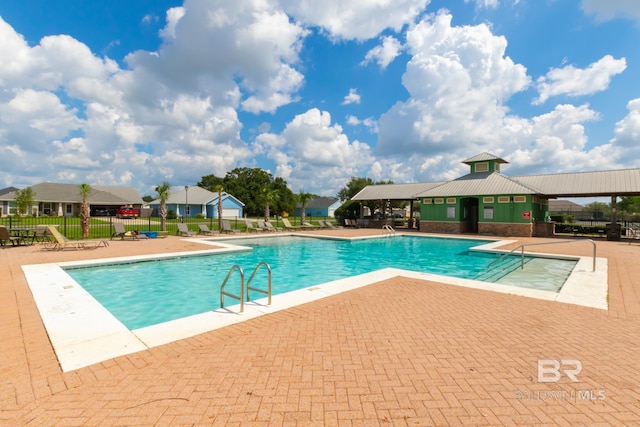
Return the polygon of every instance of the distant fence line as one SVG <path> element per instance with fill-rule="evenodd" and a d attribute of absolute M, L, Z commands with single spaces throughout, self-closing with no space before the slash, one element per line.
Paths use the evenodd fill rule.
<path fill-rule="evenodd" d="M 82 239 L 81 221 L 79 217 L 65 217 L 43 216 L 39 217 L 27 216 L 20 217 L 15 216 L 0 217 L 0 224 L 10 229 L 31 229 L 43 225 L 55 225 L 60 232 L 69 239 Z M 110 238 L 114 231 L 113 222 L 123 223 L 127 231 L 150 232 L 161 232 L 161 218 L 157 216 L 149 216 L 125 219 L 119 219 L 112 216 L 107 217 L 90 217 L 90 238 Z M 166 220 L 166 232 L 169 236 L 178 234 L 178 223 L 186 223 L 191 231 L 198 231 L 197 224 L 205 224 L 212 230 L 218 230 L 218 218 L 182 217 Z M 232 228 L 244 231 L 246 228 L 245 219 L 257 220 L 263 217 L 254 217 L 248 218 L 235 216 L 222 218 L 229 221 Z M 315 217 L 307 215 L 305 221 L 324 220 L 336 220 L 332 217 Z M 271 222 L 275 227 L 283 227 L 280 218 L 273 216 Z M 290 217 L 291 224 L 296 225 L 300 223 L 300 217 Z"/>

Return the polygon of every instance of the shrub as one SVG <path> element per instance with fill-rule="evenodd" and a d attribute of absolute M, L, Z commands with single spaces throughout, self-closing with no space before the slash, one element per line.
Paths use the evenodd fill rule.
<path fill-rule="evenodd" d="M 561 224 L 565 222 L 565 216 L 562 214 L 553 214 L 549 216 L 551 221 Z"/>
<path fill-rule="evenodd" d="M 167 213 L 167 219 L 172 219 L 172 220 L 177 218 L 176 212 L 172 210 L 168 210 Z"/>

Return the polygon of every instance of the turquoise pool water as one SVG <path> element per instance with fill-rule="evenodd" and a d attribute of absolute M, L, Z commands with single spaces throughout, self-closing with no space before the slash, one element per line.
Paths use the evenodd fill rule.
<path fill-rule="evenodd" d="M 481 273 L 498 255 L 472 252 L 468 249 L 490 241 L 410 236 L 357 240 L 338 240 L 290 236 L 273 237 L 238 239 L 231 243 L 253 248 L 247 251 L 201 256 L 187 256 L 160 260 L 65 269 L 69 275 L 131 330 L 220 308 L 219 295 L 220 286 L 233 265 L 238 264 L 244 269 L 246 281 L 258 262 L 265 261 L 271 265 L 274 295 L 388 267 L 473 279 Z M 252 282 L 259 287 L 266 283 L 266 270 L 262 268 Z M 238 293 L 239 280 L 237 276 L 229 280 L 227 288 L 230 292 Z M 238 303 L 228 299 L 227 305 Z M 262 298 L 262 294 L 255 294 L 254 298 Z"/>

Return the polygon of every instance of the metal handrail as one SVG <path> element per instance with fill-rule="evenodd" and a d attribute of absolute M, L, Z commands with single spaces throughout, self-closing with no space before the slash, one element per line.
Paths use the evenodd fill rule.
<path fill-rule="evenodd" d="M 384 224 L 382 227 L 383 232 L 386 231 L 393 235 L 396 233 L 394 228 L 388 224 Z"/>
<path fill-rule="evenodd" d="M 240 313 L 242 313 L 244 309 L 244 274 L 243 269 L 237 264 L 232 266 L 222 284 L 220 290 L 220 300 L 221 308 L 224 308 L 224 296 L 227 296 L 236 299 L 240 301 Z M 224 289 L 226 284 L 231 275 L 237 268 L 240 274 L 240 296 L 224 291 Z"/>
<path fill-rule="evenodd" d="M 585 241 L 586 240 L 563 240 L 561 241 L 548 242 L 534 243 L 530 243 L 522 244 L 514 248 L 507 253 L 504 254 L 489 264 L 484 270 L 488 270 L 491 266 L 499 261 L 504 257 L 512 255 L 513 252 L 521 248 L 521 269 L 525 268 L 524 267 L 524 248 L 527 246 L 533 246 L 554 244 L 569 243 Z M 585 239 L 593 244 L 593 254 L 592 271 L 595 272 L 596 270 L 596 243 L 591 239 Z"/>
<path fill-rule="evenodd" d="M 250 291 L 252 290 L 268 295 L 268 305 L 271 305 L 272 289 L 272 275 L 271 268 L 267 262 L 263 261 L 256 266 L 247 282 L 247 301 L 250 301 Z M 249 286 L 252 280 L 257 272 L 262 266 L 266 266 L 268 273 L 268 286 L 267 290 L 262 289 Z"/>

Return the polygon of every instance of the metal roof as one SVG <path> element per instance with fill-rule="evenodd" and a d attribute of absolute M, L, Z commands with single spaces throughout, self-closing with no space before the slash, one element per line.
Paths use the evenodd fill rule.
<path fill-rule="evenodd" d="M 416 183 L 394 184 L 389 184 L 369 185 L 352 197 L 351 200 L 408 200 L 417 199 L 419 194 L 434 187 L 444 184 L 444 182 L 433 182 L 431 183 Z"/>
<path fill-rule="evenodd" d="M 474 156 L 463 161 L 462 162 L 462 163 L 469 164 L 475 162 L 494 160 L 498 163 L 508 163 L 507 161 L 492 154 L 490 153 L 484 152 L 482 153 Z"/>
<path fill-rule="evenodd" d="M 306 209 L 322 209 L 329 208 L 334 205 L 340 203 L 340 199 L 332 197 L 317 197 L 308 201 L 305 206 Z M 301 208 L 301 204 L 299 201 L 296 205 L 297 208 Z"/>
<path fill-rule="evenodd" d="M 543 194 L 555 197 L 572 197 L 626 195 L 640 195 L 640 169 L 625 169 L 621 170 L 600 171 L 521 176 L 511 178 L 526 185 L 537 189 Z"/>
<path fill-rule="evenodd" d="M 566 173 L 508 177 L 498 172 L 472 173 L 448 182 L 372 185 L 360 191 L 352 200 L 407 200 L 420 197 L 472 196 L 508 194 L 539 194 L 551 197 L 599 197 L 616 195 L 621 196 L 640 195 L 640 169 L 622 169 L 624 170 L 601 171 Z"/>
<path fill-rule="evenodd" d="M 503 175 L 497 172 L 484 172 L 482 173 L 472 173 L 430 189 L 419 194 L 420 197 L 470 196 L 493 195 L 508 194 L 536 194 L 540 192 L 532 188 Z"/>
<path fill-rule="evenodd" d="M 176 187 L 179 188 L 176 192 L 176 188 L 171 189 L 169 196 L 165 204 L 172 204 L 183 205 L 187 202 L 191 205 L 204 205 L 211 204 L 215 202 L 217 203 L 218 196 L 218 192 L 212 192 L 200 186 L 189 186 L 187 191 L 182 187 Z M 233 196 L 223 191 L 222 196 L 223 201 L 229 198 L 235 201 L 240 206 L 245 206 L 243 203 Z M 159 198 L 149 202 L 149 205 L 159 205 L 160 203 Z"/>
<path fill-rule="evenodd" d="M 72 184 L 43 182 L 30 187 L 34 193 L 34 201 L 41 202 L 49 202 L 82 203 L 82 197 L 79 184 Z M 90 204 L 110 204 L 114 205 L 131 204 L 141 204 L 142 200 L 136 189 L 131 187 L 99 186 L 91 186 L 87 199 Z M 4 194 L 0 199 L 2 200 L 11 200 L 15 199 L 15 192 Z"/>

